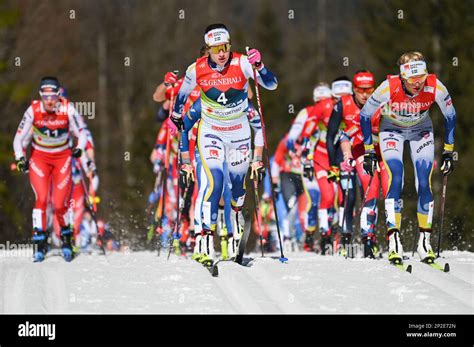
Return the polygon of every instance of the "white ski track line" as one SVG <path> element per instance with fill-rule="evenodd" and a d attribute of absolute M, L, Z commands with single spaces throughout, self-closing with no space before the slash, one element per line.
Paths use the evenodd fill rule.
<path fill-rule="evenodd" d="M 252 313 L 256 314 L 269 313 L 274 311 L 274 305 L 265 304 L 265 301 L 269 302 L 268 298 L 262 297 L 262 291 L 259 291 L 259 286 L 254 282 L 249 285 L 248 281 L 244 281 L 248 276 L 241 271 L 248 270 L 240 265 L 230 262 L 221 262 L 218 264 L 219 270 L 219 277 L 213 278 L 215 284 L 219 287 L 230 302 L 234 303 L 238 313 Z"/>
<path fill-rule="evenodd" d="M 66 261 L 60 257 L 59 262 L 59 266 L 50 262 L 41 264 L 42 279 L 44 280 L 46 291 L 45 295 L 46 307 L 46 311 L 49 313 L 62 313 L 67 312 L 68 304 L 68 292 L 65 279 L 64 267 L 70 265 L 61 263 Z"/>
<path fill-rule="evenodd" d="M 274 275 L 274 268 L 280 266 L 288 266 L 288 264 L 282 264 L 277 260 L 259 257 L 252 260 L 253 264 L 247 274 L 260 284 L 262 289 L 275 303 L 283 313 L 310 313 L 307 309 L 287 287 Z"/>
<path fill-rule="evenodd" d="M 413 267 L 413 275 L 417 278 L 435 287 L 472 308 L 474 308 L 474 295 L 473 286 L 453 276 L 449 273 L 444 273 L 427 265 L 420 262 L 410 262 Z"/>
<path fill-rule="evenodd" d="M 236 289 L 230 288 L 225 284 L 221 281 L 215 281 L 222 276 L 219 270 L 219 277 L 212 277 L 209 271 L 200 264 L 194 260 L 190 260 L 196 265 L 202 268 L 202 272 L 203 271 L 209 272 L 207 277 L 209 282 L 214 288 L 220 292 L 219 298 L 223 298 L 227 303 L 226 307 L 232 309 L 230 310 L 234 311 L 229 313 L 235 313 L 246 312 L 241 310 L 246 304 L 241 302 L 240 298 L 236 298 L 233 292 Z M 219 263 L 218 266 L 219 268 L 221 263 Z"/>

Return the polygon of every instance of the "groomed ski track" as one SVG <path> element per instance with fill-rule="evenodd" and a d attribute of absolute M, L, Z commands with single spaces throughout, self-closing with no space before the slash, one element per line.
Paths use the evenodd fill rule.
<path fill-rule="evenodd" d="M 397 314 L 422 313 L 429 314 L 450 313 L 459 314 L 474 313 L 474 253 L 455 251 L 442 253 L 439 263 L 450 262 L 452 272 L 444 273 L 419 262 L 417 256 L 405 262 L 413 266 L 413 274 L 404 272 L 388 264 L 387 260 L 349 259 L 305 253 L 288 253 L 289 262 L 285 264 L 279 262 L 275 253 L 262 258 L 257 254 L 246 255 L 244 262 L 250 262 L 247 267 L 230 262 L 219 262 L 219 277 L 214 278 L 199 263 L 172 255 L 168 262 L 164 256 L 159 257 L 153 252 L 112 253 L 108 255 L 108 261 L 101 255 L 80 255 L 72 263 L 66 263 L 60 256 L 50 256 L 41 264 L 32 263 L 30 257 L 13 257 L 5 253 L 0 256 L 0 313 L 190 313 L 254 313 L 258 314 L 301 313 L 331 314 L 336 313 L 378 313 Z"/>

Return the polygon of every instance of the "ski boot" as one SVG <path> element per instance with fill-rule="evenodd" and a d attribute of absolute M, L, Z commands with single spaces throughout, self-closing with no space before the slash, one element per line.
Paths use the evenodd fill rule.
<path fill-rule="evenodd" d="M 420 228 L 420 235 L 417 248 L 417 252 L 419 255 L 421 259 L 421 261 L 429 264 L 433 263 L 436 258 L 436 256 L 433 250 L 432 249 L 430 242 L 431 233 L 431 229 L 424 229 Z"/>
<path fill-rule="evenodd" d="M 321 232 L 320 246 L 321 248 L 321 255 L 332 254 L 332 244 L 331 235 L 329 231 L 325 232 Z"/>
<path fill-rule="evenodd" d="M 220 236 L 221 254 L 221 258 L 222 260 L 226 260 L 229 259 L 229 255 L 228 250 L 229 243 L 228 241 L 229 239 L 227 235 L 223 235 L 225 236 Z"/>
<path fill-rule="evenodd" d="M 175 255 L 180 256 L 181 252 L 180 247 L 180 243 L 179 238 L 174 238 L 173 241 L 172 246 L 174 250 Z"/>
<path fill-rule="evenodd" d="M 213 237 L 213 233 L 211 230 L 203 229 L 203 234 L 201 242 L 202 251 L 201 256 L 198 261 L 203 265 L 208 267 L 213 265 L 214 246 Z"/>
<path fill-rule="evenodd" d="M 315 251 L 314 246 L 314 232 L 312 231 L 308 231 L 308 229 L 305 233 L 306 237 L 305 235 L 304 250 L 307 252 L 313 252 Z"/>
<path fill-rule="evenodd" d="M 202 256 L 203 256 L 202 249 L 202 235 L 201 233 L 197 233 L 195 236 L 195 240 L 194 245 L 193 254 L 191 258 L 191 259 L 199 262 Z"/>
<path fill-rule="evenodd" d="M 66 226 L 61 228 L 61 234 L 62 248 L 63 258 L 68 262 L 72 261 L 75 255 L 74 251 L 73 250 L 73 234 L 72 230 L 70 226 Z"/>
<path fill-rule="evenodd" d="M 378 254 L 378 250 L 376 244 L 376 239 L 374 234 L 372 233 L 367 233 L 369 234 L 363 236 L 362 241 L 362 242 L 364 246 L 364 258 L 366 258 L 375 259 L 377 254 Z"/>
<path fill-rule="evenodd" d="M 388 257 L 389 262 L 393 264 L 402 264 L 403 262 L 403 249 L 402 245 L 400 241 L 399 230 L 397 229 L 391 229 L 393 230 L 389 230 L 388 236 L 389 240 L 389 244 Z"/>
<path fill-rule="evenodd" d="M 33 251 L 33 261 L 36 262 L 42 262 L 45 258 L 48 248 L 47 236 L 46 233 L 39 229 L 35 228 L 34 231 L 32 239 L 34 248 Z"/>
<path fill-rule="evenodd" d="M 233 225 L 233 235 L 232 242 L 234 243 L 232 248 L 235 255 L 238 252 L 239 244 L 242 237 L 244 231 L 245 221 L 244 216 L 242 212 L 242 208 L 240 206 L 240 208 L 232 206 L 231 217 L 232 217 Z"/>

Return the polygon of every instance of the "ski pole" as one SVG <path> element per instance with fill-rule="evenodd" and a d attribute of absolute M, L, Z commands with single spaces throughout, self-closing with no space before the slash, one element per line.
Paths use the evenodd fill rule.
<path fill-rule="evenodd" d="M 348 174 L 346 190 L 344 194 L 344 201 L 343 212 L 341 228 L 342 228 L 341 232 L 343 233 L 344 231 L 345 219 L 347 211 L 347 207 L 349 191 L 350 190 L 349 187 L 350 183 L 352 183 L 352 172 Z M 345 257 L 347 260 L 348 254 L 348 252 L 347 251 Z M 352 234 L 351 236 L 351 242 L 352 240 Z M 354 187 L 353 187 L 354 189 L 356 188 Z"/>
<path fill-rule="evenodd" d="M 263 239 L 262 224 L 261 216 L 259 207 L 258 186 L 258 182 L 257 178 L 254 178 L 253 181 L 254 194 L 255 202 L 255 212 L 260 241 L 260 242 L 262 257 L 264 257 Z"/>
<path fill-rule="evenodd" d="M 443 183 L 442 194 L 440 210 L 441 217 L 439 234 L 438 237 L 437 254 L 437 258 L 441 257 L 440 256 L 440 250 L 442 233 L 443 229 L 444 217 L 444 211 L 446 196 L 447 187 L 448 177 L 446 174 L 443 178 Z"/>
<path fill-rule="evenodd" d="M 271 170 L 270 166 L 268 148 L 265 127 L 262 107 L 261 102 L 258 82 L 257 77 L 257 72 L 256 67 L 253 67 L 253 71 L 257 103 L 259 110 L 262 126 L 262 132 L 264 140 L 264 148 L 266 160 L 265 161 L 267 169 L 271 177 Z M 288 259 L 284 256 L 279 221 L 276 205 L 276 201 L 274 192 L 272 187 L 271 192 L 272 200 L 274 208 L 274 212 L 278 235 L 281 255 L 279 260 L 282 262 L 288 261 Z M 249 50 L 249 47 L 246 47 L 247 54 Z"/>
<path fill-rule="evenodd" d="M 176 213 L 177 213 L 176 219 L 174 227 L 174 232 L 170 235 L 169 248 L 167 260 L 169 260 L 173 243 L 175 238 L 178 238 L 179 233 L 180 211 L 180 185 L 179 178 L 181 165 L 180 152 L 181 138 L 181 134 L 179 131 L 177 135 L 178 137 L 178 141 L 177 160 L 176 165 L 177 163 L 177 177 L 178 175 L 176 191 L 177 193 L 176 197 L 177 203 L 177 209 Z"/>
<path fill-rule="evenodd" d="M 96 217 L 97 210 L 97 206 L 94 207 L 93 203 L 90 200 L 87 187 L 84 178 L 83 170 L 81 166 L 80 165 L 79 161 L 76 161 L 77 165 L 79 165 L 81 176 L 81 182 L 83 186 L 84 194 L 84 198 L 86 202 L 87 207 L 89 210 L 96 227 L 101 250 L 106 258 L 107 262 L 108 260 L 107 255 L 105 249 L 103 239 L 98 229 L 97 216 Z M 93 199 L 95 200 L 95 192 L 93 189 L 92 185 L 90 185 L 90 188 L 92 192 Z M 92 174 L 92 172 L 90 177 L 89 175 L 89 180 L 91 180 Z"/>

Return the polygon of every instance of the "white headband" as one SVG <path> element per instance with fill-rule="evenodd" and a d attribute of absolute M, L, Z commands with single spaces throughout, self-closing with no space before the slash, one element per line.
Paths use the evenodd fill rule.
<path fill-rule="evenodd" d="M 228 43 L 230 43 L 230 35 L 228 31 L 226 29 L 222 28 L 217 28 L 207 32 L 204 36 L 204 40 L 207 46 L 211 47 L 212 46 Z"/>
<path fill-rule="evenodd" d="M 313 91 L 313 99 L 315 102 L 321 99 L 325 98 L 329 98 L 333 95 L 331 95 L 331 90 L 326 86 L 317 86 L 319 87 L 315 87 Z"/>
<path fill-rule="evenodd" d="M 352 82 L 344 80 L 339 80 L 341 81 L 337 81 L 333 82 L 331 86 L 332 94 L 336 96 L 340 94 L 352 94 Z"/>
<path fill-rule="evenodd" d="M 414 76 L 427 74 L 427 70 L 426 63 L 423 61 L 416 61 L 412 62 L 409 62 L 401 65 L 400 67 L 400 71 L 402 78 L 406 79 Z"/>

